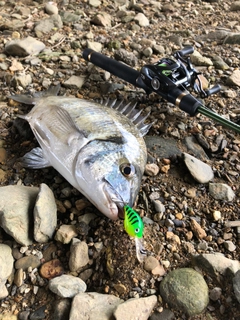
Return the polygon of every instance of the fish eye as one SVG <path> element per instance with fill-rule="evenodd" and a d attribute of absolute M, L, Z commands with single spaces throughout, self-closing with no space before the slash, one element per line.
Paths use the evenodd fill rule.
<path fill-rule="evenodd" d="M 120 170 L 122 174 L 126 177 L 131 177 L 135 174 L 135 170 L 134 166 L 128 163 L 124 163 L 126 164 L 122 164 L 120 167 Z"/>

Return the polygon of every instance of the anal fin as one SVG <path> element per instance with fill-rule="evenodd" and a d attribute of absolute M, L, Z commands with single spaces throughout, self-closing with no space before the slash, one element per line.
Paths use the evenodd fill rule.
<path fill-rule="evenodd" d="M 48 160 L 44 157 L 42 149 L 40 147 L 36 147 L 19 159 L 22 166 L 27 168 L 38 169 L 39 169 L 51 166 L 51 165 Z"/>

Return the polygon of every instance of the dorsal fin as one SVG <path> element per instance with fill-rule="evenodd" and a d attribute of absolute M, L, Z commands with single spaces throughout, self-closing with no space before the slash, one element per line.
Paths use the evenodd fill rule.
<path fill-rule="evenodd" d="M 109 99 L 106 100 L 100 102 L 105 106 L 107 106 L 116 110 L 124 115 L 130 119 L 131 121 L 137 128 L 140 132 L 142 136 L 146 135 L 149 130 L 151 127 L 155 122 L 149 123 L 146 124 L 145 121 L 148 117 L 150 115 L 150 111 L 146 116 L 142 116 L 141 114 L 143 110 L 136 110 L 137 102 L 133 104 L 131 102 L 127 103 L 123 100 L 117 100 L 109 101 Z"/>

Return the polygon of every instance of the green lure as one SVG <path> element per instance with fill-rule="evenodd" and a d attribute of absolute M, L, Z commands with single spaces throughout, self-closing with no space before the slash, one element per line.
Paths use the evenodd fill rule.
<path fill-rule="evenodd" d="M 125 205 L 124 208 L 124 227 L 126 231 L 129 235 L 133 237 L 142 238 L 143 236 L 144 225 L 141 218 L 137 212 L 127 205 Z"/>

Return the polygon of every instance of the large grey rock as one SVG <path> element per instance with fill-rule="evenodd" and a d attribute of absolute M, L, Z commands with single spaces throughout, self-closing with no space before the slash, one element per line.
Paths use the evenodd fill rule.
<path fill-rule="evenodd" d="M 11 275 L 13 268 L 14 258 L 13 260 L 12 252 L 11 248 L 7 245 L 3 244 L 0 244 L 0 300 L 3 299 L 8 296 L 8 291 L 5 285 L 7 278 Z"/>
<path fill-rule="evenodd" d="M 30 55 L 37 54 L 43 50 L 44 50 L 45 46 L 46 45 L 42 42 L 34 38 L 29 36 L 29 37 L 22 39 L 18 39 L 7 42 L 6 46 L 5 47 L 5 52 L 10 55 L 15 56 L 24 57 Z"/>
<path fill-rule="evenodd" d="M 152 312 L 153 309 L 157 303 L 157 297 L 154 295 L 151 296 L 142 298 L 136 298 L 130 299 L 121 304 L 119 304 L 114 312 L 115 319 L 118 320 L 123 320 L 121 319 L 128 320 L 136 319 L 143 320 L 147 320 Z"/>
<path fill-rule="evenodd" d="M 33 213 L 34 217 L 34 239 L 38 242 L 48 242 L 52 237 L 55 231 L 57 223 L 57 208 L 54 196 L 52 191 L 47 185 L 43 183 L 40 187 L 39 193 L 37 197 L 36 202 Z"/>
<path fill-rule="evenodd" d="M 240 269 L 235 275 L 233 279 L 233 287 L 236 298 L 240 304 Z"/>
<path fill-rule="evenodd" d="M 225 275 L 228 270 L 233 276 L 239 269 L 240 271 L 240 262 L 236 260 L 232 260 L 225 257 L 223 254 L 219 253 L 214 253 L 212 254 L 206 254 L 196 255 L 192 256 L 192 260 L 194 264 L 195 265 L 200 268 L 214 277 L 218 276 L 218 274 L 223 275 Z"/>
<path fill-rule="evenodd" d="M 186 313 L 189 316 L 193 316 L 199 314 L 207 307 L 209 300 L 208 291 L 208 287 L 202 275 L 193 269 L 189 268 L 181 268 L 170 272 L 160 283 L 160 292 L 162 297 L 168 304 L 174 308 L 179 309 Z"/>
<path fill-rule="evenodd" d="M 61 275 L 63 276 L 56 277 L 50 280 L 49 283 L 49 289 L 53 292 L 59 296 L 63 298 L 72 298 L 78 294 L 86 291 L 87 287 L 84 281 L 77 277 L 70 275 Z"/>
<path fill-rule="evenodd" d="M 39 190 L 39 188 L 35 187 L 18 186 L 6 186 L 0 188 L 0 226 L 4 229 L 6 233 L 10 235 L 19 243 L 26 246 L 32 244 L 33 236 L 33 210 L 35 203 Z"/>
<path fill-rule="evenodd" d="M 75 296 L 72 303 L 69 320 L 109 320 L 113 318 L 113 313 L 115 309 L 119 304 L 124 301 L 119 298 L 112 295 L 102 294 L 94 292 L 90 292 L 88 293 L 81 293 Z"/>
<path fill-rule="evenodd" d="M 214 178 L 214 174 L 212 169 L 209 165 L 194 157 L 186 153 L 183 153 L 184 161 L 187 167 L 191 174 L 194 178 L 196 180 L 200 183 L 207 183 Z"/>

